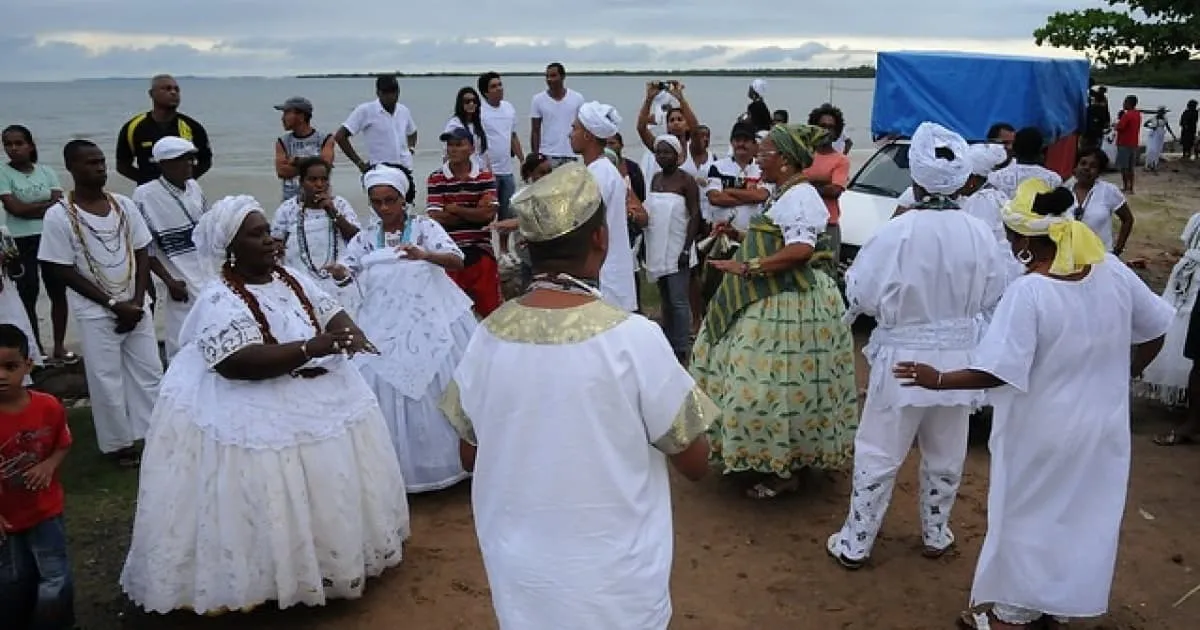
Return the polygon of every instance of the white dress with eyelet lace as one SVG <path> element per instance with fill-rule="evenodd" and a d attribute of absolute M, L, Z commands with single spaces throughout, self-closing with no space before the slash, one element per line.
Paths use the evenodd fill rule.
<path fill-rule="evenodd" d="M 274 600 L 281 608 L 297 604 L 323 605 L 327 599 L 361 597 L 366 579 L 402 562 L 402 544 L 409 534 L 409 516 L 403 476 L 390 443 L 387 426 L 372 392 L 352 364 L 340 355 L 311 362 L 329 371 L 312 379 L 285 376 L 259 381 L 234 381 L 218 375 L 214 367 L 240 349 L 263 342 L 263 335 L 246 304 L 222 283 L 213 283 L 202 293 L 181 331 L 183 347 L 164 376 L 146 440 L 133 536 L 120 583 L 130 598 L 148 611 L 163 613 L 183 608 L 205 613 L 249 608 Z M 278 278 L 268 285 L 248 285 L 279 344 L 310 338 L 317 333 L 295 293 Z M 323 328 L 341 308 L 310 279 L 294 271 Z"/>

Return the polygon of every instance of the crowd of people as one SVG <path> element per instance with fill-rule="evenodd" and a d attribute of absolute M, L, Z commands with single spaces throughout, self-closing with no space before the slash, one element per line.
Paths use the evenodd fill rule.
<path fill-rule="evenodd" d="M 1129 381 L 1154 360 L 1177 313 L 1118 259 L 1134 223 L 1121 191 L 1097 178 L 1107 164 L 1102 150 L 1082 151 L 1070 181 L 1041 166 L 1041 132 L 999 124 L 976 146 L 936 123 L 921 124 L 908 147 L 913 187 L 902 195 L 894 218 L 863 246 L 839 285 L 839 200 L 850 178 L 844 118 L 836 106 L 820 105 L 799 125 L 766 106 L 767 82 L 754 80 L 720 157 L 679 82 L 651 82 L 635 123 L 647 158 L 627 159 L 618 110 L 566 87 L 566 68 L 552 63 L 531 105 L 530 152 L 524 152 L 500 74 L 489 72 L 458 92 L 454 114 L 440 134 L 445 163 L 424 179 L 426 207 L 417 209 L 412 157 L 419 134 L 393 75 L 377 78 L 376 99 L 358 106 L 332 135 L 312 128 L 312 102 L 296 96 L 279 105 L 286 131 L 275 148 L 283 204 L 269 214 L 261 200 L 234 194 L 210 204 L 198 181 L 214 159 L 202 124 L 178 112 L 179 84 L 166 75 L 151 81 L 152 110 L 127 122 L 118 138 L 117 171 L 140 184 L 131 199 L 108 192 L 105 152 L 88 140 L 71 140 L 62 151 L 73 185 L 67 191 L 39 161 L 31 132 L 12 126 L 2 133 L 10 162 L 0 174 L 0 198 L 11 216 L 32 222 L 17 240 L 15 259 L 41 272 L 52 303 L 62 296 L 79 330 L 99 448 L 119 465 L 141 468 L 132 540 L 120 582 L 130 599 L 150 612 L 216 613 L 359 597 L 368 579 L 400 564 L 410 528 L 407 493 L 442 491 L 471 476 L 476 529 L 500 627 L 507 629 L 664 629 L 669 624 L 673 534 L 668 467 L 695 481 L 711 469 L 743 479 L 748 499 L 771 500 L 796 490 L 799 470 L 854 470 L 846 522 L 825 544 L 830 557 L 847 570 L 867 565 L 901 465 L 915 440 L 920 450 L 923 556 L 939 558 L 955 544 L 950 517 L 962 476 L 970 413 L 986 404 L 995 408 L 987 527 L 970 605 L 958 621 L 970 628 L 1009 628 L 1101 615 L 1107 607 L 1130 462 Z M 4 456 L 0 563 L 15 561 L 17 581 L 0 596 L 0 611 L 23 627 L 70 628 L 72 588 L 62 523 L 63 491 L 54 474 L 71 442 L 61 403 L 24 387 L 35 359 L 77 360 L 61 346 L 66 314 L 55 310 L 52 353 L 42 353 L 28 294 L 37 299 L 36 277 L 0 326 L 0 455 Z M 366 222 L 328 184 L 337 149 L 359 168 L 374 218 Z M 852 323 L 862 315 L 877 323 L 864 353 L 872 369 L 863 401 L 856 386 Z M 642 316 L 640 271 L 662 294 L 658 324 Z M 162 311 L 167 368 L 158 353 L 153 312 Z M 517 277 L 515 294 L 503 294 L 504 275 Z"/>

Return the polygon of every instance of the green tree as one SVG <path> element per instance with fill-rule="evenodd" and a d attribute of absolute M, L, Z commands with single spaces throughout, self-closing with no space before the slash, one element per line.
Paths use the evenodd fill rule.
<path fill-rule="evenodd" d="M 1104 0 L 1110 9 L 1096 8 L 1066 12 L 1057 12 L 1049 17 L 1045 25 L 1033 32 L 1037 45 L 1050 45 L 1085 52 L 1095 61 L 1103 65 L 1170 62 L 1185 61 L 1200 49 L 1200 2 L 1194 0 Z"/>

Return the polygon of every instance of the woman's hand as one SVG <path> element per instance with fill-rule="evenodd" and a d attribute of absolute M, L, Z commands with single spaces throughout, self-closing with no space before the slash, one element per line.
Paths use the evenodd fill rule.
<path fill-rule="evenodd" d="M 496 220 L 487 226 L 487 230 L 497 231 L 503 233 L 513 232 L 519 228 L 518 219 L 514 218 L 509 219 Z"/>
<path fill-rule="evenodd" d="M 334 280 L 340 282 L 349 279 L 351 275 L 348 269 L 344 265 L 335 263 L 327 266 L 323 269 L 332 276 Z"/>
<path fill-rule="evenodd" d="M 683 93 L 685 85 L 678 81 L 670 81 L 668 84 L 668 93 L 678 100 L 683 100 Z"/>
<path fill-rule="evenodd" d="M 429 252 L 419 246 L 408 244 L 410 245 L 400 245 L 395 250 L 398 254 L 402 254 L 406 258 L 419 261 L 424 260 L 429 260 L 430 256 Z"/>
<path fill-rule="evenodd" d="M 909 387 L 921 387 L 927 389 L 939 389 L 942 382 L 942 373 L 928 364 L 913 362 L 899 362 L 893 368 L 893 374 L 897 379 L 903 381 L 900 386 Z"/>
<path fill-rule="evenodd" d="M 709 259 L 708 265 L 720 271 L 735 275 L 744 276 L 747 269 L 747 264 L 740 261 L 730 260 L 713 260 Z"/>
<path fill-rule="evenodd" d="M 648 225 L 649 219 L 648 214 L 640 202 L 636 202 L 636 198 L 634 198 L 634 203 L 630 203 L 627 207 L 627 217 L 635 223 L 639 227 L 644 228 Z"/>
<path fill-rule="evenodd" d="M 362 332 L 351 327 L 344 327 L 340 329 L 320 334 L 310 339 L 305 345 L 306 355 L 311 358 L 318 358 L 343 353 L 353 356 L 355 353 L 364 351 L 368 347 L 373 347 Z"/>
<path fill-rule="evenodd" d="M 649 81 L 646 85 L 646 101 L 652 101 L 661 90 L 659 81 Z"/>

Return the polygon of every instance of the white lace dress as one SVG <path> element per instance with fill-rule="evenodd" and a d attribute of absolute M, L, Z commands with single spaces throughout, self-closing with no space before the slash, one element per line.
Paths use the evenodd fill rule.
<path fill-rule="evenodd" d="M 386 424 L 371 391 L 355 368 L 341 355 L 313 361 L 329 373 L 313 378 L 284 376 L 262 381 L 227 380 L 212 368 L 241 348 L 263 343 L 263 335 L 247 305 L 220 281 L 205 288 L 180 332 L 183 346 L 164 376 L 146 440 L 132 540 L 120 584 L 132 600 L 153 613 L 187 608 L 199 613 L 246 609 L 274 600 L 282 609 L 296 604 L 323 605 L 328 598 L 356 598 L 362 595 L 366 579 L 402 562 L 402 544 L 409 534 L 409 516 L 403 477 L 389 443 Z M 278 278 L 270 284 L 247 287 L 257 300 L 279 344 L 313 337 L 316 332 L 295 293 Z M 301 273 L 292 271 L 309 297 L 322 327 L 341 309 L 334 300 Z"/>
<path fill-rule="evenodd" d="M 459 457 L 459 438 L 438 405 L 477 325 L 470 298 L 434 263 L 404 259 L 394 248 L 402 243 L 414 244 L 430 252 L 464 254 L 440 225 L 426 217 L 410 217 L 403 233 L 384 234 L 378 222 L 358 234 L 348 245 L 345 263 L 356 276 L 365 296 L 356 321 L 382 355 L 360 355 L 354 360 L 378 399 L 391 433 L 391 438 L 410 493 L 434 491 L 454 485 L 466 477 Z"/>
<path fill-rule="evenodd" d="M 336 299 L 351 317 L 357 321 L 357 311 L 362 298 L 360 288 L 353 282 L 341 287 L 324 269 L 331 264 L 342 263 L 348 242 L 342 238 L 335 225 L 324 210 L 303 207 L 297 197 L 284 202 L 276 211 L 272 219 L 272 235 L 286 241 L 284 263 L 314 280 L 326 292 Z M 347 199 L 335 195 L 333 202 L 336 212 L 354 226 L 361 227 L 356 212 Z"/>

